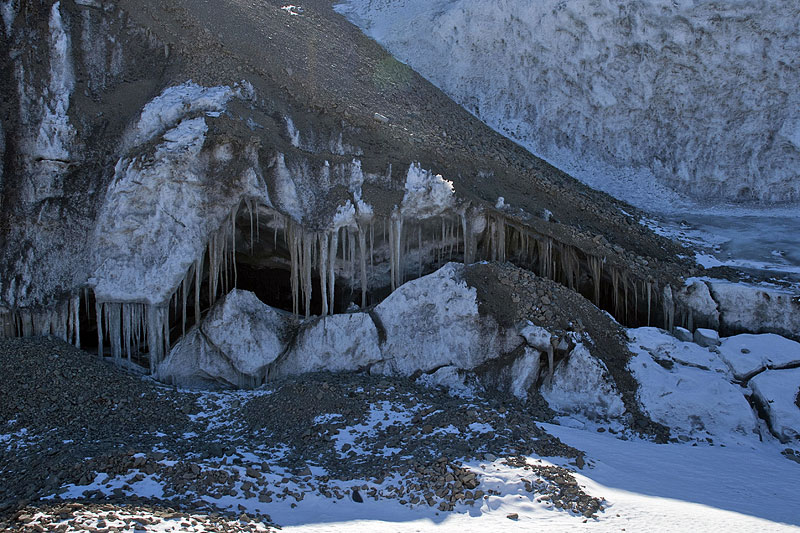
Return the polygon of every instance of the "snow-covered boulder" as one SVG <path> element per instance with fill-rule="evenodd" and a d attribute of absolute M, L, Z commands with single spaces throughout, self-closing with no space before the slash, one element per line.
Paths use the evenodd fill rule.
<path fill-rule="evenodd" d="M 283 358 L 270 370 L 270 378 L 274 377 L 320 371 L 353 371 L 367 368 L 382 359 L 377 328 L 369 314 L 364 312 L 358 312 L 323 317 L 313 322 L 307 322 L 299 333 L 293 345 Z"/>
<path fill-rule="evenodd" d="M 777 368 L 792 365 L 800 365 L 800 343 L 785 338 L 775 334 L 762 334 L 758 335 L 746 334 L 742 334 L 723 339 L 720 348 L 720 357 L 729 367 L 737 379 L 744 380 L 765 368 Z"/>
<path fill-rule="evenodd" d="M 252 292 L 240 290 L 234 290 L 212 308 L 199 327 L 194 328 L 172 348 L 168 357 L 155 371 L 156 379 L 183 386 L 195 386 L 212 383 L 229 386 L 249 387 L 258 385 L 264 381 L 267 366 L 278 358 L 286 349 L 293 330 L 291 315 L 262 303 Z"/>
<path fill-rule="evenodd" d="M 544 382 L 540 390 L 542 395 L 553 410 L 568 415 L 575 415 L 592 420 L 607 420 L 621 417 L 626 411 L 621 397 L 604 363 L 592 355 L 586 345 L 578 344 L 570 353 L 568 357 L 557 365 L 552 378 Z"/>
<path fill-rule="evenodd" d="M 515 332 L 502 330 L 493 318 L 479 315 L 477 292 L 474 288 L 468 287 L 462 277 L 464 265 L 449 262 L 436 272 L 405 284 L 399 288 L 373 310 L 385 333 L 382 351 L 385 363 L 383 372 L 388 374 L 409 375 L 417 371 L 425 372 L 444 366 L 454 366 L 464 369 L 471 369 L 490 359 L 515 348 L 522 340 Z"/>
<path fill-rule="evenodd" d="M 701 346 L 707 348 L 718 346 L 720 343 L 719 333 L 713 330 L 704 328 L 697 328 L 694 333 L 694 341 Z"/>
<path fill-rule="evenodd" d="M 800 395 L 800 367 L 795 369 L 773 370 L 766 371 L 754 377 L 750 382 L 750 387 L 766 412 L 772 432 L 784 443 L 800 440 L 800 407 L 798 403 L 798 395 Z"/>
<path fill-rule="evenodd" d="M 688 329 L 681 327 L 675 327 L 673 332 L 675 337 L 680 341 L 689 342 L 693 341 L 693 335 Z"/>
<path fill-rule="evenodd" d="M 714 442 L 744 442 L 757 437 L 758 422 L 746 398 L 746 390 L 731 382 L 732 377 L 717 354 L 690 342 L 681 342 L 666 333 L 655 328 L 629 329 L 630 348 L 636 355 L 630 360 L 628 367 L 637 381 L 639 386 L 637 398 L 644 411 L 655 421 L 670 427 L 674 435 L 698 439 L 712 438 Z"/>

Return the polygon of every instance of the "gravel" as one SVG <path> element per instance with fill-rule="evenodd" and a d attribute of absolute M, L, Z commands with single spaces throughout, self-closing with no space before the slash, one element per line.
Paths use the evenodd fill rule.
<path fill-rule="evenodd" d="M 516 401 L 474 396 L 460 397 L 407 380 L 352 374 L 314 374 L 271 384 L 260 390 L 198 393 L 173 390 L 126 372 L 53 338 L 0 340 L 0 365 L 5 373 L 0 399 L 0 474 L 0 526 L 50 529 L 49 519 L 64 512 L 66 503 L 77 503 L 65 525 L 87 509 L 134 513 L 142 504 L 153 512 L 169 508 L 225 521 L 231 531 L 273 526 L 268 515 L 239 520 L 242 509 L 220 504 L 223 495 L 266 502 L 300 502 L 310 493 L 334 499 L 393 499 L 403 506 L 427 505 L 446 512 L 461 504 L 474 505 L 492 494 L 483 484 L 476 463 L 497 461 L 524 470 L 533 493 L 572 513 L 589 516 L 602 508 L 602 502 L 583 493 L 568 468 L 528 466 L 526 456 L 563 456 L 583 467 L 583 454 L 541 430 L 535 423 L 537 413 Z M 141 482 L 161 486 L 157 500 L 142 499 Z M 40 512 L 39 522 L 19 519 L 20 513 L 32 515 Z"/>

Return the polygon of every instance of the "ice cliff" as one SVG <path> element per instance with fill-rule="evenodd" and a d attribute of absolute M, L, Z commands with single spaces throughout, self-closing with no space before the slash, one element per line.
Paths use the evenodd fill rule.
<path fill-rule="evenodd" d="M 336 8 L 383 45 L 496 130 L 530 148 L 533 152 L 594 186 L 642 207 L 669 208 L 658 188 L 665 185 L 701 201 L 794 202 L 800 200 L 800 52 L 800 6 L 793 0 L 716 2 L 705 0 L 594 0 L 496 1 L 458 0 L 345 0 Z"/>

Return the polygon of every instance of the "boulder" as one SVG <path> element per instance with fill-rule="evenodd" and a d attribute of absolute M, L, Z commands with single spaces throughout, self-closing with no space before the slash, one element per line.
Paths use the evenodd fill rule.
<path fill-rule="evenodd" d="M 694 338 L 692 332 L 682 327 L 674 327 L 673 333 L 676 339 L 683 342 L 692 342 Z"/>
<path fill-rule="evenodd" d="M 694 333 L 694 341 L 701 346 L 707 348 L 721 345 L 719 333 L 713 330 L 704 328 L 697 328 Z"/>
<path fill-rule="evenodd" d="M 194 328 L 172 348 L 168 357 L 156 368 L 155 377 L 159 380 L 185 387 L 215 386 L 254 387 L 264 382 L 267 367 L 285 351 L 294 329 L 293 318 L 290 314 L 265 305 L 250 291 L 233 290 L 213 307 L 200 325 Z"/>

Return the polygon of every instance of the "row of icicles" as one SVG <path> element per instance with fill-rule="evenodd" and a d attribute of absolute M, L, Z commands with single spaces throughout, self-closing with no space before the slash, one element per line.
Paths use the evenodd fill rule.
<path fill-rule="evenodd" d="M 273 230 L 274 254 L 283 244 L 287 251 L 294 313 L 311 316 L 312 274 L 316 270 L 321 300 L 321 315 L 334 313 L 334 288 L 338 280 L 352 287 L 360 287 L 362 308 L 367 305 L 369 290 L 388 286 L 393 291 L 411 277 L 419 277 L 451 260 L 461 260 L 468 264 L 479 260 L 507 261 L 578 291 L 591 283 L 590 297 L 600 307 L 604 272 L 611 279 L 611 312 L 623 324 L 640 325 L 639 313 L 646 309 L 646 324 L 651 325 L 653 306 L 661 299 L 664 328 L 671 330 L 675 323 L 676 308 L 684 325 L 692 326 L 692 314 L 676 306 L 669 285 L 660 292 L 655 281 L 631 279 L 617 268 L 604 268 L 604 260 L 534 231 L 495 212 L 480 215 L 475 210 L 456 212 L 423 220 L 404 220 L 402 216 L 379 217 L 331 230 L 309 231 L 289 217 L 245 199 L 249 220 L 249 243 L 251 253 L 261 241 L 260 210 L 271 218 L 262 225 Z M 113 358 L 139 361 L 143 349 L 147 349 L 150 369 L 154 369 L 169 354 L 171 325 L 180 322 L 180 334 L 185 335 L 187 327 L 187 305 L 193 305 L 194 324 L 202 317 L 201 291 L 207 283 L 208 308 L 237 284 L 236 251 L 236 222 L 239 212 L 239 205 L 208 240 L 205 251 L 189 268 L 166 305 L 117 302 L 95 302 L 99 352 L 103 352 L 107 340 Z M 89 296 L 87 288 L 82 298 L 76 296 L 46 311 L 34 312 L 23 309 L 0 315 L 0 333 L 7 337 L 53 335 L 80 346 L 79 300 L 85 300 L 89 317 Z"/>

